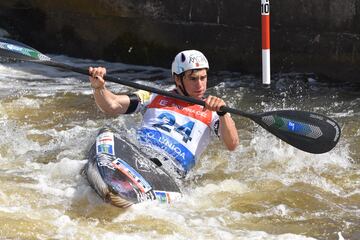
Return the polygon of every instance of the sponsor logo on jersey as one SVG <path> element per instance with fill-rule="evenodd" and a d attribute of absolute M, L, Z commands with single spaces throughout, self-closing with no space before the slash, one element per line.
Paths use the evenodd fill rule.
<path fill-rule="evenodd" d="M 178 161 L 181 165 L 187 172 L 191 167 L 195 165 L 195 158 L 191 151 L 174 139 L 156 130 L 152 130 L 147 128 L 141 128 L 138 132 L 139 140 L 142 144 L 155 146 L 163 150 L 168 154 Z"/>
<path fill-rule="evenodd" d="M 149 108 L 157 108 L 169 110 L 179 113 L 183 115 L 191 117 L 204 123 L 209 126 L 210 126 L 212 119 L 212 112 L 208 110 L 204 109 L 204 107 L 196 104 L 193 104 L 182 101 L 175 99 L 170 98 L 163 96 L 158 95 L 155 98 L 148 107 Z"/>

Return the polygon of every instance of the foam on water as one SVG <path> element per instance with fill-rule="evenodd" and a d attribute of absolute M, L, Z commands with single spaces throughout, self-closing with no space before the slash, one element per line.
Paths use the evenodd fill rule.
<path fill-rule="evenodd" d="M 0 139 L 0 144 L 3 148 L 3 152 L 0 152 L 0 157 L 7 158 L 7 162 L 10 162 L 10 160 L 14 160 L 32 150 L 39 151 L 41 150 L 40 145 L 35 142 L 30 141 L 27 137 L 23 130 L 15 123 L 9 120 L 6 120 L 4 125 L 0 125 L 1 129 L 0 130 L 2 132 L 2 136 Z"/>
<path fill-rule="evenodd" d="M 162 235 L 161 239 L 247 239 L 281 239 L 285 240 L 296 239 L 302 240 L 309 239 L 314 239 L 292 234 L 273 235 L 260 231 L 251 231 L 230 229 L 226 226 L 227 216 L 231 216 L 231 215 L 239 217 L 237 213 L 232 214 L 225 208 L 214 208 L 208 207 L 204 208 L 198 207 L 204 202 L 197 198 L 198 203 L 195 208 L 193 205 L 190 209 L 187 201 L 185 202 L 177 202 L 170 207 L 166 207 L 147 202 L 134 206 L 130 209 L 113 220 L 114 223 L 125 224 L 128 222 L 135 222 L 140 221 L 145 218 L 149 218 L 154 222 L 159 221 L 161 224 L 168 223 L 175 226 L 174 229 L 174 233 L 167 235 Z M 159 237 L 158 233 L 150 231 L 151 232 L 146 232 L 146 236 Z M 112 233 L 111 236 L 115 237 L 123 237 L 123 235 Z M 142 237 L 144 233 L 135 236 Z M 106 239 L 104 238 L 96 238 L 99 239 Z M 190 198 L 196 198 L 192 196 Z"/>
<path fill-rule="evenodd" d="M 275 179 L 287 185 L 291 185 L 298 181 L 313 184 L 321 188 L 338 195 L 346 194 L 336 186 L 324 180 L 320 175 L 329 174 L 335 171 L 340 172 L 352 169 L 354 161 L 349 150 L 349 144 L 347 139 L 342 138 L 336 147 L 328 153 L 316 155 L 307 153 L 297 149 L 278 139 L 258 126 L 255 126 L 253 133 L 249 136 L 243 135 L 240 128 L 241 146 L 237 149 L 235 154 L 230 155 L 225 153 L 224 157 L 228 159 L 230 163 L 227 169 L 227 173 L 235 172 L 240 170 L 246 172 L 250 171 L 250 175 L 259 177 Z M 206 162 L 205 166 L 216 167 L 210 162 Z"/>

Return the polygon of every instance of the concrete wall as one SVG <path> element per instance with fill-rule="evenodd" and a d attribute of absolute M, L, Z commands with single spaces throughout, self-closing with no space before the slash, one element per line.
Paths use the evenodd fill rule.
<path fill-rule="evenodd" d="M 212 69 L 222 69 L 240 71 L 246 73 L 259 73 L 261 69 L 261 56 L 260 1 L 238 0 L 139 0 L 135 1 L 117 0 L 2 0 L 0 4 L 0 27 L 6 30 L 14 38 L 24 42 L 43 52 L 50 53 L 63 53 L 71 56 L 84 57 L 131 63 L 169 67 L 174 56 L 179 50 L 192 48 L 201 50 L 208 56 Z M 315 72 L 329 80 L 340 81 L 359 81 L 360 69 L 360 0 L 272 0 L 271 5 L 271 40 L 272 72 Z"/>

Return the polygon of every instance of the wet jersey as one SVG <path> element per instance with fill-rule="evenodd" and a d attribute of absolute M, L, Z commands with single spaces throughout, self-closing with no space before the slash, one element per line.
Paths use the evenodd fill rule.
<path fill-rule="evenodd" d="M 180 169 L 186 173 L 189 170 L 195 165 L 196 160 L 201 154 L 209 143 L 212 135 L 216 135 L 218 131 L 219 119 L 218 115 L 214 112 L 207 110 L 202 106 L 163 96 L 144 91 L 136 92 L 139 97 L 140 103 L 135 111 L 142 112 L 143 116 L 142 126 L 138 131 L 138 139 L 141 144 L 163 151 L 168 156 L 176 160 Z"/>

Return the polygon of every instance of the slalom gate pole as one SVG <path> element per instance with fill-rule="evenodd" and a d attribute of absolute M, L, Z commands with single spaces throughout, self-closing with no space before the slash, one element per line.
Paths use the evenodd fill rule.
<path fill-rule="evenodd" d="M 261 6 L 262 28 L 262 83 L 265 85 L 269 86 L 270 84 L 271 73 L 270 70 L 270 0 L 261 0 Z"/>

